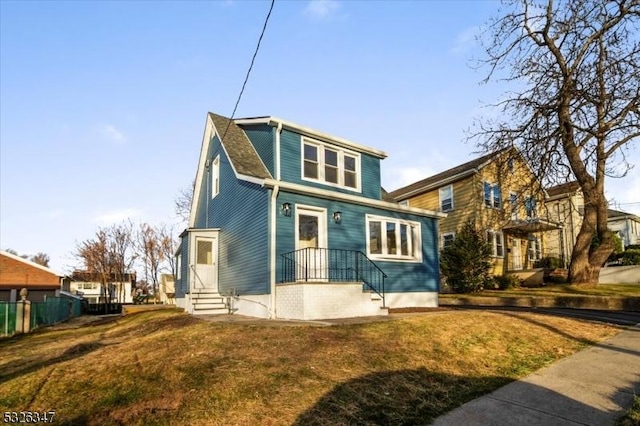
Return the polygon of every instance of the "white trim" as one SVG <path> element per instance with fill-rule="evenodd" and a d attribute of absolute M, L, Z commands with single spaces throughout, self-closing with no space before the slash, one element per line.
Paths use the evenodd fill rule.
<path fill-rule="evenodd" d="M 430 292 L 401 292 L 385 293 L 385 302 L 388 308 L 393 308 L 427 307 L 429 308 L 438 307 L 438 291 L 432 291 Z"/>
<path fill-rule="evenodd" d="M 446 233 L 442 233 L 440 237 L 440 247 L 441 249 L 445 248 L 445 236 L 452 236 L 455 241 L 455 237 L 456 233 L 454 232 L 444 232 Z"/>
<path fill-rule="evenodd" d="M 300 204 L 296 204 L 295 207 L 295 250 L 300 249 L 299 244 L 299 217 L 301 214 L 314 215 L 318 215 L 318 248 L 328 248 L 328 237 L 327 214 L 327 208 L 323 208 L 314 206 Z"/>
<path fill-rule="evenodd" d="M 504 233 L 501 231 L 490 230 L 486 230 L 485 236 L 487 241 L 488 239 L 489 235 L 491 235 L 491 242 L 488 241 L 487 242 L 491 247 L 492 252 L 490 257 L 497 258 L 504 258 L 506 248 L 505 247 L 505 242 Z M 502 249 L 502 254 L 498 254 L 497 249 L 498 246 L 497 241 L 497 236 L 499 235 L 501 243 L 500 245 Z"/>
<path fill-rule="evenodd" d="M 300 149 L 301 155 L 301 179 L 305 181 L 311 182 L 323 185 L 335 187 L 346 190 L 361 193 L 362 189 L 361 155 L 359 153 L 339 147 L 306 137 L 301 137 Z M 318 178 L 305 177 L 305 145 L 313 146 L 317 148 L 317 172 Z M 325 171 L 326 163 L 325 156 L 327 150 L 336 152 L 337 156 L 337 176 L 338 182 L 334 183 L 326 180 Z M 351 187 L 344 184 L 344 156 L 346 155 L 355 158 L 356 187 Z"/>
<path fill-rule="evenodd" d="M 322 141 L 341 146 L 348 149 L 352 149 L 362 153 L 366 153 L 382 159 L 387 158 L 387 153 L 383 151 L 353 142 L 343 138 L 338 137 L 306 127 L 275 117 L 269 116 L 265 117 L 233 119 L 236 124 L 257 124 L 280 125 L 285 128 L 293 130 L 303 135 L 322 140 Z"/>
<path fill-rule="evenodd" d="M 210 167 L 211 191 L 211 199 L 213 199 L 219 194 L 220 190 L 220 155 L 218 154 L 212 161 Z"/>
<path fill-rule="evenodd" d="M 439 203 L 440 211 L 443 212 L 448 212 L 453 211 L 455 207 L 454 200 L 454 196 L 453 185 L 449 184 L 442 187 L 440 187 L 438 192 L 439 196 Z M 443 205 L 443 200 L 442 193 L 444 189 L 449 189 L 450 192 L 451 208 L 447 210 L 444 210 Z"/>
<path fill-rule="evenodd" d="M 309 195 L 330 200 L 343 201 L 355 204 L 384 209 L 384 210 L 393 211 L 404 213 L 410 213 L 421 216 L 435 218 L 446 218 L 447 214 L 429 210 L 422 209 L 414 207 L 407 207 L 401 206 L 395 203 L 372 199 L 360 196 L 333 191 L 287 182 L 279 182 L 272 179 L 267 179 L 263 182 L 265 186 L 273 187 L 279 185 L 281 190 L 297 193 L 303 195 Z"/>
<path fill-rule="evenodd" d="M 421 223 L 397 218 L 366 214 L 365 220 L 366 255 L 373 260 L 402 262 L 417 263 L 422 263 L 422 248 Z M 397 253 L 401 251 L 401 246 L 400 227 L 403 225 L 407 226 L 410 231 L 409 237 L 407 241 L 409 255 L 395 254 L 385 254 L 387 246 L 386 241 L 387 232 L 386 227 L 386 223 L 393 223 L 397 225 L 395 232 L 396 248 Z M 380 222 L 381 226 L 380 233 L 382 253 L 372 253 L 370 243 L 370 222 Z"/>
<path fill-rule="evenodd" d="M 271 195 L 269 198 L 269 215 L 270 213 L 268 229 L 270 264 L 269 283 L 270 287 L 269 302 L 269 317 L 273 319 L 277 316 L 276 291 L 276 282 L 277 278 L 276 273 L 276 249 L 277 211 L 277 199 L 279 191 L 279 186 L 275 186 L 272 190 Z"/>

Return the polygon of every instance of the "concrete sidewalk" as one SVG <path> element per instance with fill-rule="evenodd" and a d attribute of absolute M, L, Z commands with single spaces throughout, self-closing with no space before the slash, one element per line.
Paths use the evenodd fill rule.
<path fill-rule="evenodd" d="M 447 414 L 436 419 L 433 426 L 466 426 L 549 425 L 568 426 L 583 425 L 604 426 L 611 425 L 632 405 L 634 394 L 640 394 L 640 329 L 636 325 L 601 343 L 588 348 L 482 397 L 469 402 Z"/>

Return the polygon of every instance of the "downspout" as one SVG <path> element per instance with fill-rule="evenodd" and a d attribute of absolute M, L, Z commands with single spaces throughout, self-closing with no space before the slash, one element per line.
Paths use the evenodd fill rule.
<path fill-rule="evenodd" d="M 276 129 L 275 142 L 275 168 L 276 180 L 279 181 L 281 180 L 280 156 L 280 140 L 282 129 L 282 124 L 283 123 L 279 122 Z"/>
<path fill-rule="evenodd" d="M 276 202 L 279 191 L 279 185 L 275 185 L 272 190 L 271 194 L 270 205 L 269 243 L 270 259 L 270 319 L 276 319 L 276 241 L 276 223 L 277 213 Z"/>
<path fill-rule="evenodd" d="M 270 318 L 274 320 L 277 316 L 276 307 L 276 260 L 277 210 L 277 197 L 279 193 L 279 185 L 275 185 L 271 192 L 270 209 L 270 222 L 269 227 L 270 231 L 269 235 L 270 255 Z M 276 179 L 279 182 L 281 178 L 280 155 L 280 138 L 282 130 L 282 124 L 280 121 L 276 127 L 275 142 L 275 165 L 274 163 Z"/>

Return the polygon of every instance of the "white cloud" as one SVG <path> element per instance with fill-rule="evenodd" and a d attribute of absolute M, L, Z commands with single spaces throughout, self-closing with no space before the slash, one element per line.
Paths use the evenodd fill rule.
<path fill-rule="evenodd" d="M 318 19 L 328 19 L 335 15 L 341 7 L 340 3 L 336 0 L 310 0 L 305 9 L 304 10 L 304 14 L 311 17 Z"/>
<path fill-rule="evenodd" d="M 459 33 L 457 35 L 450 50 L 450 52 L 457 55 L 461 55 L 466 53 L 473 49 L 478 43 L 476 39 L 479 34 L 480 34 L 481 28 L 480 26 L 471 26 Z"/>
<path fill-rule="evenodd" d="M 100 135 L 106 140 L 113 143 L 122 144 L 127 141 L 125 135 L 114 126 L 109 124 L 107 124 L 100 127 L 99 130 Z"/>
<path fill-rule="evenodd" d="M 120 223 L 124 221 L 138 217 L 142 216 L 142 211 L 138 209 L 134 208 L 115 210 L 104 212 L 99 214 L 93 218 L 93 223 L 101 225 L 108 225 Z"/>

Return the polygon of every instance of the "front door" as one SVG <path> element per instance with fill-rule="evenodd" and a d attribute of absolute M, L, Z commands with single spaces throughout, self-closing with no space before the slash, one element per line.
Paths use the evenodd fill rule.
<path fill-rule="evenodd" d="M 512 265 L 512 270 L 521 270 L 522 268 L 521 242 L 521 240 L 516 238 L 512 238 L 512 247 L 511 251 Z"/>
<path fill-rule="evenodd" d="M 217 258 L 217 239 L 209 237 L 195 237 L 195 254 L 194 283 L 194 289 L 199 290 L 203 289 L 207 290 L 218 291 L 216 268 Z"/>
<path fill-rule="evenodd" d="M 301 281 L 328 281 L 327 246 L 327 234 L 326 225 L 327 221 L 326 210 L 317 208 L 296 206 L 296 241 L 297 259 L 296 280 Z"/>

